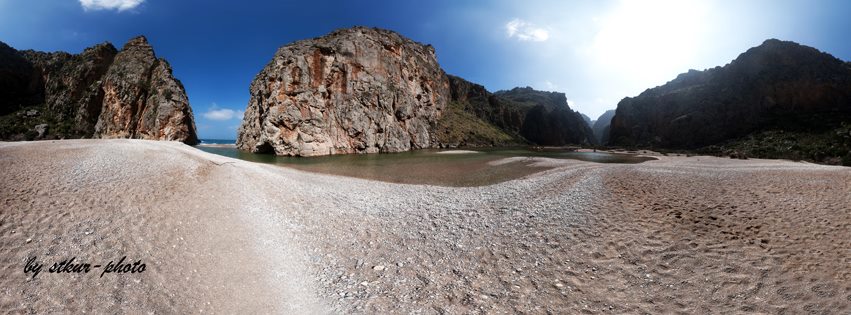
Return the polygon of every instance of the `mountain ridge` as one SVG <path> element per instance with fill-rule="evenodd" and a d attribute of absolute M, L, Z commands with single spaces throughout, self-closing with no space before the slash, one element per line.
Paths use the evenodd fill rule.
<path fill-rule="evenodd" d="M 624 98 L 619 104 L 611 125 L 611 145 L 674 149 L 699 149 L 715 145 L 728 144 L 753 134 L 770 130 L 804 132 L 806 137 L 833 137 L 821 133 L 842 127 L 843 122 L 851 122 L 851 70 L 847 63 L 817 49 L 792 42 L 769 39 L 741 54 L 727 65 L 702 71 L 690 70 L 664 85 L 649 89 L 637 96 Z M 847 145 L 843 139 L 824 139 L 819 146 L 826 146 L 810 150 L 830 152 L 808 152 L 806 148 L 798 154 L 787 157 L 822 160 L 823 156 L 845 156 Z M 737 146 L 738 150 L 750 151 L 753 156 L 774 157 L 784 156 L 779 149 L 753 150 Z M 814 117 L 833 117 L 838 119 L 821 119 L 823 123 L 813 123 Z"/>

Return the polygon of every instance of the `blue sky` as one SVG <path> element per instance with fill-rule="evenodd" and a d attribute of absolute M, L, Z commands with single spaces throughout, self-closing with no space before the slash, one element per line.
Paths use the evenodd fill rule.
<path fill-rule="evenodd" d="M 565 92 L 572 108 L 595 118 L 624 98 L 661 84 L 690 69 L 703 69 L 728 63 L 740 53 L 768 38 L 791 40 L 820 49 L 844 60 L 851 60 L 850 1 L 757 0 L 745 1 L 630 0 L 586 1 L 312 1 L 87 0 L 0 0 L 0 40 L 18 49 L 77 52 L 106 40 L 120 48 L 127 39 L 140 34 L 146 35 L 159 56 L 167 58 L 187 90 L 201 138 L 234 139 L 240 114 L 248 102 L 248 87 L 255 74 L 269 61 L 277 48 L 292 41 L 319 36 L 338 28 L 363 25 L 390 29 L 436 48 L 439 62 L 447 72 L 487 86 L 492 91 L 521 86 Z"/>

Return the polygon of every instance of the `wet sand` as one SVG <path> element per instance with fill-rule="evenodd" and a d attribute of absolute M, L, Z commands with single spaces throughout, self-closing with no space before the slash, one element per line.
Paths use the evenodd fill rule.
<path fill-rule="evenodd" d="M 843 314 L 851 311 L 851 168 L 766 160 L 734 160 L 710 157 L 664 157 L 640 164 L 604 164 L 534 157 L 532 164 L 550 169 L 518 179 L 481 187 L 452 187 L 398 184 L 313 173 L 221 157 L 180 144 L 135 140 L 73 140 L 0 144 L 0 200 L 4 205 L 0 221 L 0 312 L 125 312 L 302 313 L 774 313 Z M 34 279 L 22 271 L 28 256 L 51 262 L 70 257 L 104 263 L 124 255 L 146 262 L 148 269 L 140 274 L 41 274 Z"/>

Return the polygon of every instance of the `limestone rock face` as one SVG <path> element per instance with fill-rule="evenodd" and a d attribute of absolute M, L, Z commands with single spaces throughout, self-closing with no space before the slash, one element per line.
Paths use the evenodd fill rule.
<path fill-rule="evenodd" d="M 174 140 L 197 144 L 197 137 L 191 110 L 182 84 L 173 77 L 171 68 L 166 60 L 156 58 L 153 50 L 144 37 L 137 37 L 130 40 L 118 54 L 103 79 L 101 90 L 103 94 L 102 108 L 95 130 L 95 135 L 104 138 L 134 138 L 164 140 Z"/>
<path fill-rule="evenodd" d="M 194 144 L 198 142 L 193 116 L 183 86 L 174 78 L 170 67 L 164 59 L 157 59 L 152 48 L 144 37 L 140 36 L 130 40 L 119 53 L 109 42 L 88 48 L 78 55 L 61 52 L 46 53 L 28 50 L 19 52 L 5 45 L 0 45 L 0 69 L 19 69 L 15 71 L 0 71 L 0 96 L 4 93 L 14 96 L 4 99 L 0 129 L 0 137 L 13 140 L 92 137 L 113 138 L 136 138 L 160 140 L 173 140 Z M 35 125 L 47 124 L 36 130 Z"/>
<path fill-rule="evenodd" d="M 450 96 L 447 77 L 439 66 L 433 47 L 417 43 L 390 31 L 360 27 L 336 31 L 323 37 L 300 41 L 281 47 L 267 65 L 255 78 L 250 87 L 250 98 L 237 139 L 237 148 L 253 152 L 273 152 L 278 155 L 305 156 L 352 153 L 396 152 L 434 146 L 429 128 L 439 120 Z"/>
<path fill-rule="evenodd" d="M 826 118 L 851 117 L 851 68 L 844 62 L 818 50 L 791 42 L 768 40 L 761 45 L 750 49 L 726 66 L 700 71 L 689 71 L 662 86 L 647 90 L 636 97 L 623 99 L 618 105 L 616 114 L 612 120 L 610 139 L 612 144 L 676 148 L 695 148 L 719 143 L 770 128 L 782 130 L 792 127 L 812 129 L 807 121 Z M 836 121 L 837 127 L 846 121 Z"/>

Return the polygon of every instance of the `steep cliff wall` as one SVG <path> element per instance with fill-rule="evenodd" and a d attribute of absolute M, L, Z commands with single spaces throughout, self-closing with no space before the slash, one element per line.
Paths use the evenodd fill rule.
<path fill-rule="evenodd" d="M 299 41 L 280 48 L 271 61 L 255 78 L 250 87 L 251 97 L 238 133 L 237 145 L 240 149 L 255 152 L 273 152 L 279 155 L 309 156 L 348 153 L 396 152 L 434 146 L 429 129 L 440 117 L 449 99 L 449 84 L 443 71 L 438 65 L 434 50 L 431 46 L 419 44 L 390 31 L 369 28 L 357 27 L 336 31 L 323 37 Z"/>
<path fill-rule="evenodd" d="M 130 40 L 119 53 L 109 42 L 88 48 L 78 55 L 61 52 L 48 53 L 29 50 L 19 52 L 4 44 L 0 45 L 0 94 L 3 100 L 0 121 L 0 138 L 14 140 L 96 137 L 109 138 L 134 138 L 181 141 L 190 144 L 198 142 L 193 116 L 183 86 L 173 75 L 169 64 L 163 59 L 157 59 L 152 48 L 144 37 L 140 36 Z"/>

